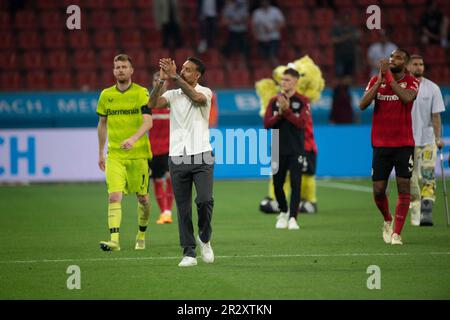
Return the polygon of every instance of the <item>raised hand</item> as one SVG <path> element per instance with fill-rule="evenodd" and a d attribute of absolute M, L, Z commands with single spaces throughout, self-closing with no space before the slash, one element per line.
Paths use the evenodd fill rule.
<path fill-rule="evenodd" d="M 159 64 L 160 68 L 170 77 L 172 77 L 176 75 L 176 65 L 174 61 L 172 59 L 168 58 L 162 58 L 164 59 L 160 59 Z"/>
<path fill-rule="evenodd" d="M 382 59 L 379 61 L 380 65 L 380 71 L 383 76 L 389 68 L 389 63 L 388 59 Z"/>

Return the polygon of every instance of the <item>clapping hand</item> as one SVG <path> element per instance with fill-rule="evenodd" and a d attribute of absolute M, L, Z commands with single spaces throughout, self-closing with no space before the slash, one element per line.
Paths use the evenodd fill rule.
<path fill-rule="evenodd" d="M 385 75 L 386 72 L 389 68 L 389 63 L 388 59 L 382 59 L 379 61 L 380 65 L 380 71 L 382 75 Z"/>
<path fill-rule="evenodd" d="M 285 95 L 283 94 L 279 94 L 277 97 L 278 107 L 279 105 L 279 110 L 280 114 L 281 114 L 286 111 L 289 107 L 289 102 Z"/>
<path fill-rule="evenodd" d="M 161 60 L 160 58 L 159 65 L 163 72 L 166 73 L 169 78 L 171 78 L 175 76 L 177 74 L 175 61 L 169 58 L 162 58 Z"/>

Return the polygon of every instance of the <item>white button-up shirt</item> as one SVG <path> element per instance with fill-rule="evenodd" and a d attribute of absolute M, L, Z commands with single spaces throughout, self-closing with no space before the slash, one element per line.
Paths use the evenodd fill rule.
<path fill-rule="evenodd" d="M 412 114 L 413 133 L 416 146 L 423 146 L 435 143 L 435 139 L 432 118 L 432 114 L 437 113 L 445 112 L 445 107 L 440 89 L 435 83 L 426 78 L 422 77 L 417 96 L 413 103 Z"/>
<path fill-rule="evenodd" d="M 180 89 L 170 90 L 166 91 L 162 96 L 166 99 L 169 104 L 170 110 L 170 141 L 169 156 L 194 155 L 209 151 L 212 151 L 209 132 L 209 118 L 211 106 L 212 92 L 209 88 L 197 84 L 195 90 L 203 94 L 206 98 L 206 105 L 201 106 L 194 104 L 190 98 Z"/>

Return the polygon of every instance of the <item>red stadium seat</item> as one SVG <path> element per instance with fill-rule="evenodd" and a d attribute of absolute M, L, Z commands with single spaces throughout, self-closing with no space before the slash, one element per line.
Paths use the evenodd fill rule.
<path fill-rule="evenodd" d="M 46 63 L 47 59 L 44 59 L 43 53 L 40 51 L 25 51 L 23 55 L 23 65 L 26 69 L 27 70 L 33 70 L 38 69 L 42 70 L 45 66 L 45 61 Z"/>
<path fill-rule="evenodd" d="M 425 63 L 430 65 L 437 64 L 445 64 L 446 62 L 446 56 L 445 49 L 438 45 L 428 45 L 425 49 L 424 60 L 425 58 Z"/>
<path fill-rule="evenodd" d="M 178 70 L 181 70 L 181 68 L 183 64 L 186 60 L 189 57 L 194 55 L 194 51 L 192 49 L 186 48 L 180 48 L 182 49 L 178 49 L 175 53 L 175 57 L 174 57 L 176 65 Z"/>
<path fill-rule="evenodd" d="M 27 89 L 32 90 L 47 90 L 49 86 L 48 75 L 47 73 L 41 70 L 37 71 L 31 71 L 27 73 L 26 78 L 26 85 Z"/>
<path fill-rule="evenodd" d="M 89 69 L 96 68 L 97 66 L 96 58 L 95 53 L 93 50 L 76 50 L 74 54 L 74 66 L 78 69 Z"/>
<path fill-rule="evenodd" d="M 41 26 L 45 29 L 55 29 L 62 30 L 66 25 L 66 18 L 62 13 L 61 11 L 49 11 L 45 12 L 45 11 L 40 14 L 40 21 Z"/>
<path fill-rule="evenodd" d="M 12 30 L 12 25 L 11 16 L 9 12 L 0 12 L 0 31 L 8 31 Z"/>
<path fill-rule="evenodd" d="M 69 32 L 67 36 L 68 38 L 70 48 L 75 49 L 86 49 L 91 48 L 90 38 L 88 32 L 79 32 L 75 31 L 73 32 Z"/>
<path fill-rule="evenodd" d="M 147 58 L 145 50 L 127 50 L 126 53 L 131 57 L 133 66 L 138 68 L 150 66 L 149 64 L 149 60 Z"/>
<path fill-rule="evenodd" d="M 386 10 L 386 12 L 387 20 L 383 20 L 383 14 L 382 17 L 382 22 L 386 23 L 390 26 L 400 26 L 409 24 L 410 22 L 407 15 L 406 10 L 403 8 L 393 8 L 395 9 Z"/>
<path fill-rule="evenodd" d="M 321 65 L 322 63 L 322 57 L 323 53 L 322 49 L 316 48 L 310 48 L 310 49 L 304 52 L 304 54 L 307 54 L 316 64 Z"/>
<path fill-rule="evenodd" d="M 126 51 L 132 48 L 134 49 L 143 47 L 143 40 L 141 37 L 140 31 L 136 30 L 125 30 L 120 33 L 120 43 L 119 41 L 120 47 L 122 47 Z"/>
<path fill-rule="evenodd" d="M 19 33 L 18 46 L 23 49 L 39 49 L 41 46 L 41 40 L 38 32 L 36 31 L 23 31 Z"/>
<path fill-rule="evenodd" d="M 140 10 L 143 9 L 143 10 L 148 9 L 153 7 L 153 0 L 136 0 L 132 2 L 134 2 L 134 6 L 138 9 Z"/>
<path fill-rule="evenodd" d="M 152 87 L 152 78 L 149 73 L 148 70 L 144 69 L 135 69 L 135 70 L 132 77 L 132 81 L 144 87 L 148 88 Z"/>
<path fill-rule="evenodd" d="M 66 48 L 67 44 L 66 43 L 66 33 L 63 32 L 65 31 L 46 31 L 44 34 L 44 47 L 48 49 L 62 49 Z"/>
<path fill-rule="evenodd" d="M 0 70 L 15 70 L 19 65 L 19 60 L 16 52 L 14 51 L 0 51 L 0 59 L 1 63 L 0 66 Z"/>
<path fill-rule="evenodd" d="M 156 48 L 160 48 L 162 45 L 161 32 L 158 30 L 154 29 L 145 30 L 145 31 L 143 35 L 142 40 L 144 47 L 151 50 Z"/>
<path fill-rule="evenodd" d="M 314 12 L 314 18 L 312 22 L 317 26 L 321 26 L 330 27 L 333 25 L 334 17 L 333 11 L 330 9 L 326 9 L 322 8 L 320 9 L 316 9 Z"/>
<path fill-rule="evenodd" d="M 51 85 L 52 89 L 59 90 L 72 90 L 74 87 L 72 82 L 73 78 L 72 73 L 71 73 L 66 70 L 67 71 L 58 71 L 54 72 L 51 76 Z"/>
<path fill-rule="evenodd" d="M 295 28 L 296 27 L 307 27 L 311 25 L 311 20 L 312 20 L 310 11 L 303 8 L 294 8 L 286 12 L 286 18 L 287 24 Z"/>
<path fill-rule="evenodd" d="M 272 68 L 264 67 L 262 68 L 258 68 L 253 71 L 253 78 L 257 81 L 264 78 L 271 78 L 272 76 L 273 70 Z"/>
<path fill-rule="evenodd" d="M 408 4 L 412 6 L 425 5 L 427 1 L 428 0 L 407 0 Z"/>
<path fill-rule="evenodd" d="M 112 27 L 112 20 L 109 11 L 103 10 L 96 10 L 91 12 L 89 22 L 90 29 L 91 28 L 95 30 L 102 29 L 111 29 Z"/>
<path fill-rule="evenodd" d="M 218 68 L 214 68 L 216 69 L 208 69 L 205 75 L 207 86 L 211 88 L 222 88 L 226 86 L 225 78 L 225 74 L 223 70 Z"/>
<path fill-rule="evenodd" d="M 59 50 L 57 51 L 51 51 L 48 53 L 47 64 L 50 69 L 57 70 L 67 69 L 70 67 L 69 58 L 67 52 L 63 50 Z"/>
<path fill-rule="evenodd" d="M 17 71 L 9 71 L 5 72 L 1 72 L 0 75 L 0 89 L 3 90 L 23 90 L 22 80 L 22 76 L 21 72 Z"/>
<path fill-rule="evenodd" d="M 98 60 L 99 66 L 103 69 L 111 70 L 112 73 L 113 67 L 113 61 L 114 57 L 120 53 L 120 51 L 115 49 L 102 49 L 98 54 Z M 134 60 L 132 56 L 133 62 L 134 65 Z"/>
<path fill-rule="evenodd" d="M 153 68 L 158 68 L 159 63 L 159 59 L 164 58 L 170 57 L 171 56 L 169 51 L 168 49 L 164 49 L 160 48 L 162 49 L 156 49 L 150 50 L 149 55 L 150 66 L 155 67 Z"/>
<path fill-rule="evenodd" d="M 94 33 L 93 42 L 94 47 L 100 49 L 106 49 L 115 48 L 117 47 L 116 38 L 115 32 L 110 30 L 99 30 L 101 31 L 97 31 Z"/>
<path fill-rule="evenodd" d="M 113 21 L 115 25 L 118 29 L 134 29 L 141 26 L 140 23 L 142 21 L 138 20 L 133 10 L 119 10 L 113 14 Z"/>
<path fill-rule="evenodd" d="M 62 7 L 61 2 L 62 1 L 56 0 L 36 0 L 35 3 L 36 3 L 36 7 L 42 10 L 42 9 L 46 10 L 53 9 L 58 9 Z"/>
<path fill-rule="evenodd" d="M 280 50 L 280 59 L 282 64 L 286 64 L 290 62 L 292 62 L 298 58 L 299 58 L 299 55 L 294 48 L 290 47 L 283 48 L 283 46 Z"/>
<path fill-rule="evenodd" d="M 307 48 L 315 46 L 319 45 L 318 44 L 317 36 L 316 35 L 312 29 L 296 29 L 294 34 L 293 41 L 294 45 L 296 45 L 302 48 Z"/>
<path fill-rule="evenodd" d="M 404 4 L 404 0 L 383 0 L 383 5 L 387 7 L 392 6 L 399 6 Z"/>
<path fill-rule="evenodd" d="M 367 8 L 368 6 L 373 5 L 379 5 L 380 0 L 357 0 L 357 4 L 361 7 Z"/>
<path fill-rule="evenodd" d="M 81 0 L 81 4 L 80 7 L 88 9 L 103 9 L 109 7 L 110 3 L 110 1 L 108 0 L 94 0 L 96 1 L 88 0 Z"/>
<path fill-rule="evenodd" d="M 278 2 L 279 6 L 287 9 L 288 10 L 289 10 L 296 7 L 304 7 L 308 6 L 310 7 L 314 5 L 315 5 L 315 0 L 309 0 L 311 1 L 305 0 L 301 1 L 295 0 L 279 0 Z"/>
<path fill-rule="evenodd" d="M 75 86 L 77 89 L 86 91 L 93 90 L 100 88 L 99 81 L 98 77 L 97 72 L 85 71 L 80 71 L 82 72 L 77 72 L 75 78 Z"/>
<path fill-rule="evenodd" d="M 121 9 L 121 10 L 125 9 L 129 9 L 133 7 L 132 1 L 114 0 L 110 0 L 109 6 L 114 9 Z"/>
<path fill-rule="evenodd" d="M 328 67 L 334 65 L 334 56 L 333 47 L 330 46 L 323 49 L 322 50 L 319 62 L 320 62 L 321 67 L 323 64 L 323 66 Z"/>
<path fill-rule="evenodd" d="M 209 49 L 204 53 L 200 55 L 200 58 L 204 63 L 207 69 L 212 68 L 219 67 L 223 65 L 223 60 L 218 50 L 211 48 L 213 49 Z"/>
<path fill-rule="evenodd" d="M 336 7 L 343 8 L 353 7 L 354 5 L 354 0 L 335 0 L 334 2 L 336 6 Z"/>
<path fill-rule="evenodd" d="M 0 40 L 1 38 L 0 45 L 0 49 L 13 50 L 14 50 L 16 46 L 15 37 L 14 37 L 12 32 L 0 32 Z"/>
<path fill-rule="evenodd" d="M 38 28 L 38 24 L 36 20 L 36 15 L 33 11 L 29 10 L 20 10 L 22 11 L 17 11 L 15 17 L 15 28 L 19 30 L 28 29 L 36 29 Z"/>
<path fill-rule="evenodd" d="M 116 82 L 116 80 L 113 74 L 112 70 L 102 70 L 100 74 L 100 88 L 106 88 L 111 86 L 115 84 Z M 134 79 L 133 80 L 134 82 Z"/>
<path fill-rule="evenodd" d="M 137 15 L 137 21 L 139 22 L 139 26 L 141 29 L 148 30 L 156 30 L 156 26 L 155 24 L 153 12 L 151 10 L 147 10 L 143 9 L 144 10 L 139 11 Z"/>
<path fill-rule="evenodd" d="M 318 41 L 320 45 L 324 46 L 329 45 L 332 43 L 331 36 L 331 32 L 329 28 L 322 28 L 320 29 L 319 30 L 319 34 Z"/>
<path fill-rule="evenodd" d="M 418 37 L 415 36 L 414 31 L 415 30 L 412 30 L 411 26 L 406 26 L 408 27 L 400 27 L 396 28 L 394 32 L 390 35 L 391 41 L 397 45 L 397 46 L 402 47 L 413 45 L 418 41 Z"/>
<path fill-rule="evenodd" d="M 247 69 L 236 69 L 228 73 L 228 83 L 229 87 L 234 88 L 253 87 L 254 84 Z"/>

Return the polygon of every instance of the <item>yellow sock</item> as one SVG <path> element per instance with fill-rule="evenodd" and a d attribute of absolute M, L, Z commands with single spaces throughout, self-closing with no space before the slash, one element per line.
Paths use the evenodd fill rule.
<path fill-rule="evenodd" d="M 111 241 L 115 241 L 115 242 L 119 243 L 119 235 L 121 220 L 122 213 L 121 210 L 121 203 L 119 202 L 115 202 L 113 203 L 109 203 L 108 208 L 108 224 L 111 236 Z"/>
<path fill-rule="evenodd" d="M 290 183 L 290 172 L 288 171 L 287 173 L 285 182 L 283 187 L 286 198 L 287 199 L 289 199 L 291 190 Z"/>
<path fill-rule="evenodd" d="M 146 231 L 149 219 L 150 211 L 150 202 L 149 202 L 145 205 L 140 204 L 142 203 L 138 203 L 137 211 L 138 213 L 138 224 L 139 228 L 137 238 L 143 240 L 141 239 L 145 239 L 145 231 Z"/>
<path fill-rule="evenodd" d="M 271 199 L 275 199 L 274 188 L 273 182 L 273 178 L 271 175 L 270 178 L 268 191 L 268 195 Z"/>
<path fill-rule="evenodd" d="M 303 175 L 302 178 L 302 184 L 301 189 L 302 199 L 303 199 L 310 202 L 315 203 L 317 202 L 316 195 L 316 187 L 315 176 L 313 175 Z"/>
<path fill-rule="evenodd" d="M 288 171 L 286 178 L 283 188 L 285 193 L 286 198 L 288 198 L 290 194 L 290 178 L 289 173 Z M 276 200 L 274 190 L 273 179 L 272 175 L 269 182 L 268 196 L 272 199 Z"/>

